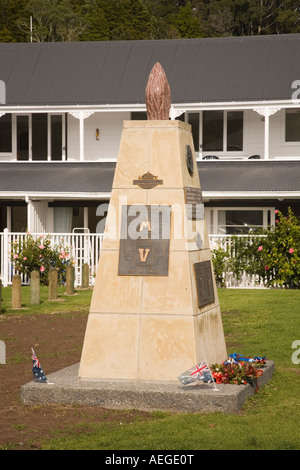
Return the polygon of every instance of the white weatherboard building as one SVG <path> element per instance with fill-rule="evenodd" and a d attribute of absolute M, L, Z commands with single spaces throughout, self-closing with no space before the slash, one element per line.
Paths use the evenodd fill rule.
<path fill-rule="evenodd" d="M 300 34 L 271 36 L 201 39 L 103 42 L 0 44 L 0 80 L 4 85 L 5 99 L 0 100 L 0 232 L 22 233 L 27 231 L 58 234 L 99 231 L 99 223 L 109 201 L 124 119 L 146 119 L 145 88 L 149 74 L 156 61 L 160 62 L 168 76 L 172 97 L 171 119 L 182 119 L 191 124 L 205 206 L 209 235 L 224 235 L 255 233 L 255 228 L 266 227 L 275 221 L 275 208 L 285 212 L 290 205 L 296 215 L 300 214 Z"/>

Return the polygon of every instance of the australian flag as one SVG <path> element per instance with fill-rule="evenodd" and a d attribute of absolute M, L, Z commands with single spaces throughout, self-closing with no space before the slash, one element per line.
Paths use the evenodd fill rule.
<path fill-rule="evenodd" d="M 35 382 L 47 382 L 48 380 L 44 373 L 43 369 L 42 369 L 38 359 L 33 349 L 32 348 L 32 352 L 33 370 L 33 378 Z"/>
<path fill-rule="evenodd" d="M 180 382 L 184 385 L 191 384 L 189 383 L 195 382 L 198 380 L 202 380 L 209 383 L 214 381 L 213 378 L 212 374 L 206 362 L 204 361 L 201 362 L 190 369 L 181 374 L 177 377 Z"/>

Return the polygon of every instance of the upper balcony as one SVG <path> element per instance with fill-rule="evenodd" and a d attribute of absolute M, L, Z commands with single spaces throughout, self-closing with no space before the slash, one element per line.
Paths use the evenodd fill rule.
<path fill-rule="evenodd" d="M 145 111 L 133 112 L 129 110 L 109 111 L 71 111 L 67 109 L 63 112 L 36 112 L 3 112 L 0 118 L 0 162 L 10 161 L 60 161 L 83 162 L 91 161 L 116 162 L 122 133 L 123 121 L 133 119 L 146 119 Z M 216 160 L 228 161 L 263 160 L 300 160 L 300 108 L 269 108 L 271 107 L 228 109 L 216 110 L 197 110 L 183 112 L 177 118 L 190 124 L 193 135 L 196 158 L 198 162 Z"/>

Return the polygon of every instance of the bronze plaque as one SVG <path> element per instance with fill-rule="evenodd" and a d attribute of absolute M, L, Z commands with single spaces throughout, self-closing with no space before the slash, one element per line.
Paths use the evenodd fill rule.
<path fill-rule="evenodd" d="M 188 171 L 191 177 L 192 175 L 193 177 L 194 169 L 193 156 L 191 148 L 189 145 L 186 145 L 186 162 Z"/>
<path fill-rule="evenodd" d="M 212 268 L 210 260 L 201 262 L 194 263 L 194 269 L 196 281 L 196 285 L 198 298 L 198 304 L 199 308 L 204 306 L 215 301 L 214 288 L 212 273 Z"/>
<path fill-rule="evenodd" d="M 196 220 L 200 220 L 204 219 L 204 206 L 203 201 L 202 192 L 200 188 L 190 187 L 186 187 L 184 188 L 185 192 L 185 201 L 187 205 L 187 211 L 188 219 Z"/>
<path fill-rule="evenodd" d="M 132 205 L 122 207 L 121 229 L 121 233 L 119 257 L 119 275 L 125 275 L 164 276 L 168 276 L 169 258 L 170 228 L 170 221 L 171 207 L 167 205 Z"/>
<path fill-rule="evenodd" d="M 143 189 L 151 189 L 157 186 L 157 185 L 161 185 L 163 184 L 163 180 L 159 180 L 157 176 L 155 176 L 149 172 L 147 172 L 136 180 L 133 180 L 133 184 L 136 185 L 137 185 Z"/>

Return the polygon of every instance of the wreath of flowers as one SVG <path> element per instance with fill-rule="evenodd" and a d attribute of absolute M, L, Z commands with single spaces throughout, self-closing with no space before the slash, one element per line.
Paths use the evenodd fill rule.
<path fill-rule="evenodd" d="M 214 364 L 210 367 L 214 379 L 217 384 L 234 384 L 243 385 L 250 384 L 255 387 L 255 391 L 257 391 L 259 387 L 258 382 L 258 378 L 263 374 L 263 370 L 260 369 L 266 365 L 266 357 L 255 356 L 254 358 L 246 357 L 236 353 L 228 356 L 228 359 L 221 364 Z"/>

